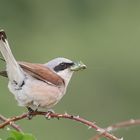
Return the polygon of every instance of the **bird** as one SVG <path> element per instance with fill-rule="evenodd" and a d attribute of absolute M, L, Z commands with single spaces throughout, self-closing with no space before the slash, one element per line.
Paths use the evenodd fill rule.
<path fill-rule="evenodd" d="M 14 95 L 16 100 L 17 100 L 19 106 L 26 107 L 29 111 L 33 111 L 37 110 L 42 111 L 52 109 L 61 99 L 65 94 L 70 80 L 74 72 L 77 71 L 81 70 L 86 69 L 86 65 L 80 61 L 76 62 L 73 61 L 63 57 L 59 57 L 55 58 L 44 64 L 37 63 L 33 63 L 21 61 L 16 61 L 16 60 L 10 48 L 8 41 L 7 36 L 4 30 L 0 30 L 0 51 L 3 57 L 3 59 L 6 63 L 6 70 L 2 71 L 0 71 L 0 75 L 9 78 L 8 87 L 10 91 Z"/>

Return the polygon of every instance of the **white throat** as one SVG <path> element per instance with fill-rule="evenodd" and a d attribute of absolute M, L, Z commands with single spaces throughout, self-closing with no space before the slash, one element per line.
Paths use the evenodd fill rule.
<path fill-rule="evenodd" d="M 67 69 L 62 71 L 57 72 L 58 75 L 64 79 L 66 87 L 68 85 L 71 78 L 73 74 L 73 71 L 69 70 L 71 69 Z"/>

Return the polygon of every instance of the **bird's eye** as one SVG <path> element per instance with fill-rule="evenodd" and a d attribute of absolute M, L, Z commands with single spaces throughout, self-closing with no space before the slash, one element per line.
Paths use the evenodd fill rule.
<path fill-rule="evenodd" d="M 64 70 L 68 68 L 74 64 L 72 63 L 65 63 L 63 62 L 61 63 L 55 67 L 54 68 L 54 69 L 56 72 Z"/>
<path fill-rule="evenodd" d="M 66 67 L 68 65 L 66 63 L 62 63 L 60 64 L 62 67 Z"/>
<path fill-rule="evenodd" d="M 61 63 L 60 66 L 62 69 L 66 69 L 68 67 L 67 63 Z"/>

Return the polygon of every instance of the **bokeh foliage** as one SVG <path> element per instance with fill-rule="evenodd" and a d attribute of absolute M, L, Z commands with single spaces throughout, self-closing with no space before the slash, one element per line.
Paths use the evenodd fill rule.
<path fill-rule="evenodd" d="M 75 74 L 69 86 L 67 93 L 60 103 L 53 109 L 57 112 L 67 112 L 83 116 L 90 120 L 96 121 L 100 126 L 104 127 L 116 122 L 131 119 L 139 118 L 140 114 L 139 111 L 140 85 L 140 12 L 140 1 L 136 0 L 131 1 L 129 0 L 105 0 L 39 0 L 0 0 L 0 27 L 4 29 L 7 33 L 12 50 L 17 60 L 21 60 L 33 62 L 39 62 L 44 63 L 55 57 L 61 56 L 69 58 L 73 60 L 81 60 L 87 65 L 88 69 L 84 71 Z M 95 134 L 95 130 L 89 130 L 84 126 L 68 120 L 55 120 L 47 121 L 41 117 L 37 117 L 30 121 L 26 120 L 18 122 L 26 132 L 32 133 L 40 140 L 49 139 L 53 140 L 54 139 L 60 140 L 64 139 L 71 140 L 87 140 Z M 0 113 L 8 117 L 20 114 L 27 110 L 18 106 L 12 94 L 10 94 L 7 88 L 7 79 L 0 77 Z M 128 140 L 139 139 L 140 135 L 139 133 L 140 127 L 134 127 L 124 130 L 122 129 L 116 132 L 115 134 Z M 0 138 L 5 138 L 7 134 L 4 130 L 0 130 Z M 1 69 L 4 69 L 4 63 L 0 62 Z"/>

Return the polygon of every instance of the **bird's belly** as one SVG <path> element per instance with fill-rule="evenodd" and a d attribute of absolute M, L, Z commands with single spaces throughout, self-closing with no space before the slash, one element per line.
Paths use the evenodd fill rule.
<path fill-rule="evenodd" d="M 39 80 L 33 79 L 27 79 L 25 83 L 21 89 L 16 89 L 14 85 L 10 83 L 9 84 L 8 86 L 10 91 L 13 93 L 20 106 L 26 106 L 30 107 L 34 109 L 41 108 L 50 108 L 54 106 L 63 96 L 65 92 L 65 90 L 63 86 L 59 87 L 48 84 Z"/>

